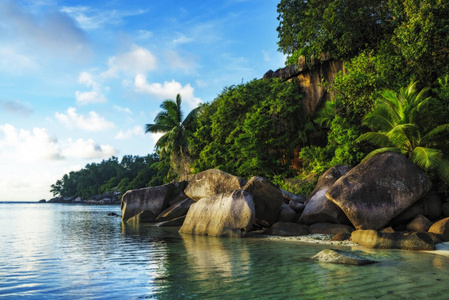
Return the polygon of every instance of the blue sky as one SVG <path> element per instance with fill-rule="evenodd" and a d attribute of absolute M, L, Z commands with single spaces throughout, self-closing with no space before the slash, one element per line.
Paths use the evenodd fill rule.
<path fill-rule="evenodd" d="M 162 100 L 173 99 L 179 92 L 183 100 L 183 109 L 186 113 L 202 102 L 212 101 L 226 86 L 261 78 L 266 71 L 283 66 L 285 58 L 277 49 L 277 0 L 165 1 L 145 0 L 100 1 L 60 0 L 0 0 L 0 171 L 0 201 L 34 201 L 51 198 L 50 185 L 70 171 L 77 170 L 92 162 L 99 162 L 114 155 L 120 158 L 124 155 L 144 155 L 153 152 L 157 135 L 144 134 L 144 124 L 153 122 Z"/>

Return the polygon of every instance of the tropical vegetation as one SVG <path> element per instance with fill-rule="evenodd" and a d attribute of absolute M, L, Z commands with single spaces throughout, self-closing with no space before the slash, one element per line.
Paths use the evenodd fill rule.
<path fill-rule="evenodd" d="M 155 124 L 146 124 L 146 133 L 163 133 L 162 137 L 160 137 L 155 146 L 156 153 L 161 157 L 161 159 L 168 162 L 171 168 L 169 174 L 172 178 L 183 177 L 188 174 L 188 169 L 190 162 L 189 139 L 195 131 L 197 115 L 199 108 L 193 109 L 183 120 L 183 113 L 181 109 L 182 100 L 180 94 L 178 94 L 175 101 L 171 100 L 165 100 L 161 105 L 162 111 L 158 113 L 154 120 Z"/>
<path fill-rule="evenodd" d="M 428 172 L 439 192 L 449 193 L 449 144 L 448 140 L 449 96 L 449 2 L 440 0 L 280 0 L 277 8 L 279 24 L 279 50 L 287 56 L 286 64 L 297 63 L 299 56 L 303 56 L 311 69 L 322 62 L 316 58 L 325 57 L 344 61 L 344 72 L 338 73 L 333 83 L 323 82 L 335 96 L 314 115 L 306 115 L 302 109 L 301 90 L 295 82 L 272 79 L 255 80 L 227 87 L 214 99 L 193 110 L 184 118 L 181 109 L 181 97 L 164 101 L 154 123 L 146 125 L 146 132 L 163 134 L 145 168 L 148 176 L 142 176 L 138 184 L 148 185 L 182 179 L 194 173 L 210 168 L 216 168 L 247 178 L 256 175 L 266 176 L 282 187 L 292 191 L 307 194 L 312 190 L 319 175 L 331 166 L 338 164 L 356 165 L 363 159 L 384 151 L 396 151 L 405 155 Z M 71 173 L 51 187 L 55 193 L 84 195 L 117 187 L 122 190 L 139 185 L 131 184 L 138 173 L 122 177 L 122 167 L 107 168 L 101 164 L 88 165 L 82 176 L 87 176 L 97 168 L 111 169 L 110 176 L 91 178 L 93 188 L 82 188 L 85 180 L 77 177 L 79 173 Z"/>
<path fill-rule="evenodd" d="M 387 90 L 381 93 L 381 97 L 376 102 L 374 107 L 364 118 L 363 123 L 373 131 L 362 134 L 357 141 L 366 141 L 380 148 L 369 153 L 364 159 L 365 160 L 379 153 L 390 151 L 402 153 L 423 169 L 427 171 L 434 170 L 447 182 L 449 182 L 449 160 L 445 158 L 443 151 L 448 146 L 449 123 L 429 127 L 428 122 L 427 109 L 435 99 L 424 96 L 427 90 L 424 89 L 418 92 L 416 89 L 416 82 L 412 82 L 408 87 L 402 89 L 398 92 Z"/>

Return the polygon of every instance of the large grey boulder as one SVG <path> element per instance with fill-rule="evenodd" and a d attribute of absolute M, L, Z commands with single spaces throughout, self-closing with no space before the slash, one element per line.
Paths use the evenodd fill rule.
<path fill-rule="evenodd" d="M 398 215 L 413 204 L 430 190 L 432 184 L 430 180 L 423 171 L 404 156 L 400 154 L 391 152 L 386 152 L 375 156 L 360 164 L 336 181 L 326 192 L 326 197 L 339 206 L 344 212 L 356 229 L 372 229 L 377 230 L 382 228 Z"/>
<path fill-rule="evenodd" d="M 376 263 L 377 261 L 364 257 L 360 255 L 353 251 L 348 251 L 333 249 L 325 249 L 320 252 L 311 258 L 317 260 L 321 262 L 350 265 L 355 265 L 359 266 L 369 264 Z"/>
<path fill-rule="evenodd" d="M 242 237 L 251 229 L 255 216 L 255 207 L 252 195 L 246 191 L 240 190 L 235 190 L 237 191 L 214 195 L 207 198 L 203 198 L 192 205 L 189 210 L 182 226 L 179 231 L 181 233 L 216 236 L 237 237 Z"/>
<path fill-rule="evenodd" d="M 217 169 L 210 169 L 194 175 L 190 180 L 187 186 L 184 191 L 187 196 L 195 201 L 212 196 L 212 195 L 235 191 L 235 190 L 242 189 L 247 182 L 243 179 Z"/>
<path fill-rule="evenodd" d="M 243 190 L 244 190 L 252 194 L 255 205 L 256 212 L 255 219 L 255 223 L 263 227 L 268 227 L 277 221 L 281 210 L 281 206 L 284 202 L 283 198 L 282 193 L 279 188 L 266 178 L 257 176 L 251 178 L 244 187 Z"/>
<path fill-rule="evenodd" d="M 385 249 L 421 250 L 435 250 L 435 244 L 430 234 L 423 232 L 418 232 L 406 235 L 398 232 L 390 233 L 382 232 L 378 232 L 374 230 L 357 230 L 352 232 L 351 237 L 351 241 L 360 244 L 360 245 L 368 248 Z"/>
<path fill-rule="evenodd" d="M 151 222 L 161 213 L 161 211 L 168 207 L 168 203 L 171 197 L 176 190 L 176 184 L 170 183 L 165 185 L 153 187 L 137 189 L 128 191 L 123 195 L 121 203 L 122 220 L 126 221 L 131 218 L 139 215 L 145 213 L 145 218 L 142 216 L 139 218 L 141 222 L 145 219 L 146 221 Z"/>
<path fill-rule="evenodd" d="M 412 205 L 393 219 L 390 223 L 394 225 L 397 224 L 406 223 L 414 218 L 419 215 L 425 216 L 427 218 L 431 220 L 437 220 L 442 214 L 442 208 L 441 199 L 439 195 L 435 191 L 431 191 L 422 198 L 417 201 Z"/>
<path fill-rule="evenodd" d="M 300 223 L 307 224 L 322 223 L 348 224 L 349 222 L 346 216 L 342 210 L 325 196 L 326 192 L 338 179 L 349 171 L 351 167 L 344 165 L 338 165 L 329 169 L 320 177 L 314 190 L 305 204 L 305 207 L 298 222 Z"/>

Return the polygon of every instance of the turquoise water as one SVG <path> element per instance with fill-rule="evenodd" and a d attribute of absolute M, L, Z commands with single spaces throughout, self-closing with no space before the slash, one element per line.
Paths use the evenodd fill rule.
<path fill-rule="evenodd" d="M 156 228 L 145 225 L 135 226 L 122 224 L 119 217 L 108 216 L 108 212 L 120 213 L 118 206 L 94 206 L 59 204 L 0 204 L 0 297 L 13 299 L 237 299 L 449 299 L 449 258 L 432 254 L 406 251 L 367 251 L 381 261 L 377 264 L 359 267 L 325 264 L 310 260 L 311 256 L 330 246 L 258 239 L 254 238 L 234 239 L 181 235 L 173 228 Z"/>

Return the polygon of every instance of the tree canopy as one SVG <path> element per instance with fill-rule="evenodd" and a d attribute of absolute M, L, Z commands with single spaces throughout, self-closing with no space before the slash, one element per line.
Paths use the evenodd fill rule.
<path fill-rule="evenodd" d="M 160 137 L 156 144 L 156 152 L 160 155 L 162 159 L 168 159 L 174 172 L 181 176 L 185 173 L 184 166 L 189 163 L 185 161 L 189 156 L 189 138 L 193 133 L 196 127 L 196 119 L 199 108 L 193 109 L 183 120 L 183 114 L 181 108 L 182 99 L 179 93 L 176 97 L 176 101 L 170 100 L 165 100 L 161 105 L 162 111 L 158 113 L 154 120 L 155 124 L 146 124 L 146 133 L 163 133 L 164 135 Z"/>

